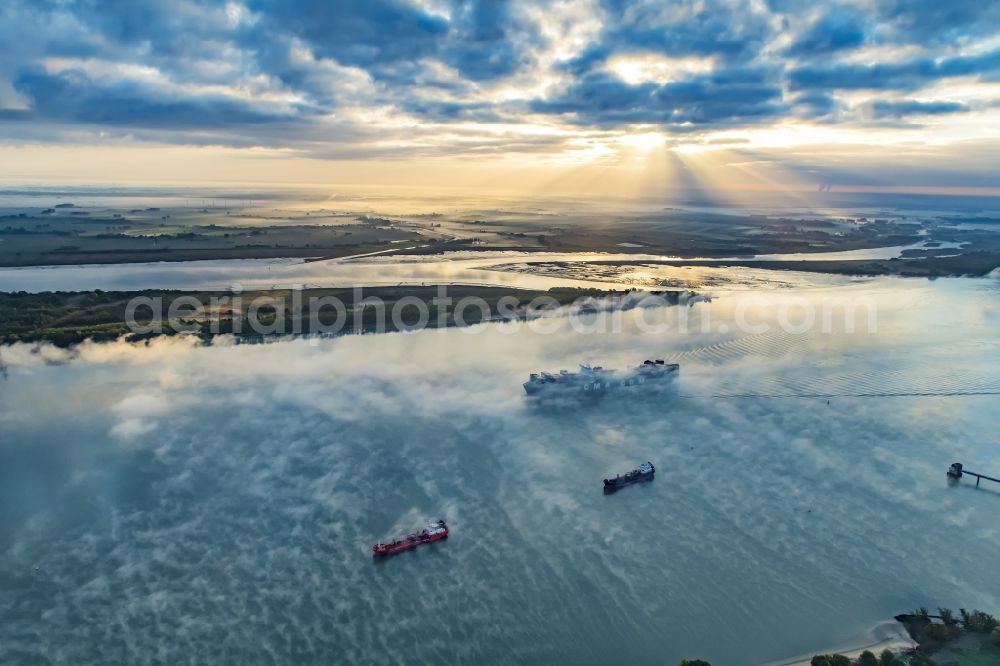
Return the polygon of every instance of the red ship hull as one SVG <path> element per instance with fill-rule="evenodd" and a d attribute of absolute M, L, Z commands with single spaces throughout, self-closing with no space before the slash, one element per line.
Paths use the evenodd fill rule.
<path fill-rule="evenodd" d="M 373 546 L 372 551 L 374 557 L 382 557 L 395 554 L 414 549 L 420 545 L 446 539 L 449 533 L 447 526 L 443 520 L 418 532 L 412 533 L 401 539 L 397 539 L 386 543 L 378 543 Z"/>

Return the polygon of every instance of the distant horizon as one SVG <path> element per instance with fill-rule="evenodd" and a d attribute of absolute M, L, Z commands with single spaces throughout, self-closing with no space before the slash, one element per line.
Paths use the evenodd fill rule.
<path fill-rule="evenodd" d="M 620 163 L 612 165 L 570 165 L 498 164 L 473 160 L 458 164 L 436 157 L 417 168 L 405 161 L 362 160 L 346 163 L 295 158 L 276 160 L 250 154 L 220 157 L 207 148 L 188 148 L 180 156 L 172 146 L 170 159 L 160 163 L 159 146 L 146 146 L 126 160 L 111 160 L 121 172 L 111 169 L 96 177 L 81 148 L 65 147 L 59 150 L 75 152 L 50 161 L 43 156 L 48 149 L 41 149 L 42 160 L 32 165 L 13 157 L 0 162 L 14 168 L 7 172 L 0 165 L 0 187 L 99 186 L 141 187 L 258 186 L 311 189 L 324 187 L 401 189 L 428 188 L 465 194 L 576 197 L 584 196 L 636 200 L 675 197 L 676 193 L 716 191 L 766 198 L 776 194 L 869 193 L 1000 197 L 1000 178 L 978 176 L 967 181 L 960 172 L 938 173 L 936 183 L 881 182 L 863 173 L 857 178 L 828 183 L 789 173 L 789 181 L 761 183 L 743 173 L 738 180 L 718 182 L 718 166 L 680 167 L 678 175 L 670 176 L 662 165 Z M 30 150 L 0 145 L 0 159 L 8 152 Z M 703 179 L 689 175 L 700 170 L 712 177 Z M 592 186 L 581 189 L 577 183 L 582 181 Z M 280 176 L 289 173 L 302 175 Z"/>
<path fill-rule="evenodd" d="M 878 188 L 870 186 L 846 186 L 820 190 L 806 186 L 769 190 L 728 190 L 729 194 L 746 194 L 747 198 L 737 200 L 713 199 L 711 189 L 662 189 L 658 194 L 626 195 L 559 192 L 525 192 L 515 189 L 497 190 L 422 184 L 373 184 L 350 182 L 226 181 L 193 181 L 181 180 L 135 181 L 103 180 L 80 177 L 45 181 L 34 179 L 0 179 L 0 196 L 142 196 L 216 200 L 212 205 L 219 206 L 219 200 L 230 198 L 236 206 L 241 198 L 259 198 L 257 205 L 270 199 L 290 201 L 299 198 L 305 203 L 326 202 L 332 209 L 341 197 L 376 196 L 381 199 L 436 199 L 444 207 L 454 206 L 460 200 L 480 200 L 485 203 L 500 200 L 512 200 L 521 206 L 547 202 L 602 204 L 628 206 L 654 205 L 700 207 L 762 207 L 845 206 L 887 205 L 900 208 L 917 207 L 939 197 L 950 205 L 990 208 L 1000 205 L 1000 188 L 974 188 L 912 187 Z"/>

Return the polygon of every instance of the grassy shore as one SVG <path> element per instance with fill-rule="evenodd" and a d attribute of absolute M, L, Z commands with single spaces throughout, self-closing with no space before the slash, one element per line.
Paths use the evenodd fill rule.
<path fill-rule="evenodd" d="M 0 266 L 177 261 L 202 259 L 335 257 L 377 251 L 422 254 L 458 250 L 649 253 L 691 257 L 723 257 L 755 254 L 846 250 L 913 243 L 920 239 L 918 225 L 885 219 L 856 222 L 696 212 L 668 209 L 651 213 L 623 211 L 615 215 L 567 210 L 555 215 L 535 215 L 525 211 L 469 210 L 445 216 L 350 214 L 316 210 L 202 210 L 180 206 L 138 209 L 91 207 L 66 203 L 67 207 L 10 209 L 0 213 Z"/>
<path fill-rule="evenodd" d="M 269 290 L 240 292 L 147 290 L 135 292 L 82 291 L 78 292 L 0 293 L 0 344 L 47 341 L 65 347 L 87 340 L 104 341 L 125 337 L 134 340 L 189 331 L 207 339 L 224 333 L 251 340 L 271 336 L 329 332 L 342 317 L 341 332 L 393 331 L 421 324 L 419 315 L 422 308 L 430 314 L 426 327 L 468 325 L 494 318 L 504 304 L 506 313 L 523 317 L 529 305 L 553 308 L 589 298 L 607 298 L 626 295 L 630 290 L 555 288 L 546 291 L 480 286 L 448 286 L 447 300 L 441 301 L 438 287 L 399 286 L 393 287 L 332 288 L 300 290 Z M 164 323 L 159 329 L 138 332 L 127 323 L 130 305 L 142 303 L 132 311 L 132 319 L 141 329 L 150 328 L 155 316 Z M 653 292 L 671 303 L 678 303 L 682 292 Z M 382 315 L 372 303 L 376 298 L 382 305 Z M 342 305 L 342 312 L 331 306 L 334 301 Z M 459 321 L 456 315 L 456 307 L 461 309 Z"/>
<path fill-rule="evenodd" d="M 1000 266 L 1000 250 L 966 252 L 952 256 L 902 257 L 897 259 L 863 260 L 807 260 L 785 261 L 757 261 L 732 259 L 716 260 L 696 260 L 651 262 L 647 260 L 625 261 L 589 262 L 594 264 L 619 265 L 659 264 L 672 266 L 739 267 L 861 276 L 897 275 L 903 277 L 919 277 L 928 278 L 941 277 L 984 276 Z"/>

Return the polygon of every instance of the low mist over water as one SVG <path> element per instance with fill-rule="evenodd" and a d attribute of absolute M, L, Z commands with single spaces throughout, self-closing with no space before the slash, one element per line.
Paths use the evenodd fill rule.
<path fill-rule="evenodd" d="M 688 331 L 678 332 L 680 308 L 625 312 L 621 333 L 581 333 L 555 317 L 548 335 L 512 324 L 400 334 L 204 347 L 187 338 L 82 346 L 74 352 L 21 345 L 2 349 L 8 377 L 0 385 L 0 661 L 310 663 L 672 663 L 697 656 L 719 664 L 760 663 L 849 641 L 877 623 L 918 605 L 997 608 L 1000 491 L 945 484 L 945 469 L 955 460 L 987 473 L 1000 471 L 996 435 L 1000 410 L 1000 283 L 994 280 L 879 280 L 824 287 L 754 293 L 753 319 L 768 329 L 750 334 L 735 325 L 740 294 L 729 291 L 691 307 Z M 535 404 L 525 399 L 521 384 L 532 371 L 572 369 L 581 361 L 624 369 L 650 357 L 682 364 L 675 387 L 639 398 L 626 392 L 600 401 Z M 782 331 L 775 314 L 789 298 L 812 304 L 838 297 L 868 299 L 878 307 L 874 333 L 862 316 L 851 334 L 838 314 L 829 333 Z M 370 545 L 440 518 L 452 527 L 449 539 L 382 562 L 371 560 Z M 650 459 L 658 467 L 655 481 L 603 497 L 600 480 Z M 644 332 L 636 318 L 672 325 L 660 333 Z"/>

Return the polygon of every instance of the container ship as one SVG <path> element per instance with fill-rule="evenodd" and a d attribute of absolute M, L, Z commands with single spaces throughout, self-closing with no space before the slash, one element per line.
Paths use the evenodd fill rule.
<path fill-rule="evenodd" d="M 376 543 L 372 548 L 373 557 L 381 557 L 396 554 L 404 551 L 411 550 L 422 544 L 430 543 L 447 538 L 449 533 L 448 528 L 444 520 L 440 520 L 435 523 L 429 525 L 420 531 L 411 533 L 400 539 L 395 539 L 386 543 Z"/>
<path fill-rule="evenodd" d="M 523 384 L 525 391 L 529 396 L 575 394 L 600 396 L 612 391 L 632 389 L 637 391 L 650 390 L 675 377 L 679 371 L 679 364 L 666 362 L 661 359 L 645 361 L 637 367 L 621 374 L 614 370 L 606 370 L 600 366 L 593 367 L 587 364 L 581 364 L 579 373 L 572 373 L 562 369 L 557 375 L 545 372 L 531 374 L 528 381 Z"/>
<path fill-rule="evenodd" d="M 618 475 L 611 479 L 603 479 L 604 493 L 612 493 L 628 485 L 645 481 L 649 481 L 653 479 L 655 474 L 655 468 L 651 462 L 647 462 L 642 464 L 637 468 L 629 472 L 622 476 Z"/>

